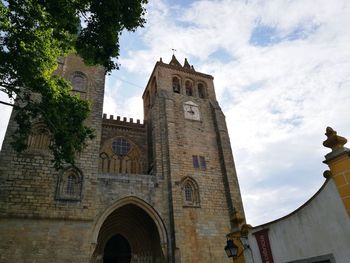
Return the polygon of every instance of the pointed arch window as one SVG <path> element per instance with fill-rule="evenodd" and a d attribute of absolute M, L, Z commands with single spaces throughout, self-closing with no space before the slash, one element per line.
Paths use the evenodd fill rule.
<path fill-rule="evenodd" d="M 189 96 L 193 96 L 193 86 L 191 81 L 187 80 L 185 83 L 186 95 Z"/>
<path fill-rule="evenodd" d="M 86 92 L 87 80 L 87 79 L 84 73 L 80 72 L 74 72 L 71 79 L 73 90 L 74 91 L 82 92 Z"/>
<path fill-rule="evenodd" d="M 31 149 L 37 149 L 44 150 L 48 149 L 48 148 L 50 144 L 50 138 L 48 129 L 46 127 L 43 122 L 38 122 L 34 124 L 33 124 L 31 133 L 28 137 L 28 142 L 27 140 L 28 148 Z"/>
<path fill-rule="evenodd" d="M 184 188 L 185 202 L 193 203 L 191 202 L 193 202 L 193 190 L 191 184 L 186 184 Z"/>
<path fill-rule="evenodd" d="M 176 93 L 180 93 L 180 82 L 179 78 L 175 77 L 173 77 L 172 82 L 173 92 Z"/>
<path fill-rule="evenodd" d="M 143 162 L 141 152 L 139 147 L 135 143 L 128 139 L 124 137 L 116 137 L 108 140 L 104 142 L 100 152 L 99 169 L 100 172 L 105 173 L 116 174 L 120 173 L 127 174 L 139 174 L 143 172 Z"/>
<path fill-rule="evenodd" d="M 83 176 L 82 172 L 76 167 L 75 166 L 71 166 L 67 168 L 62 170 L 59 175 L 56 190 L 56 200 L 65 201 L 80 201 L 81 199 L 82 194 Z"/>
<path fill-rule="evenodd" d="M 74 195 L 75 191 L 75 176 L 71 174 L 71 175 L 68 176 L 67 180 L 67 184 L 66 193 L 69 195 Z"/>
<path fill-rule="evenodd" d="M 183 203 L 183 206 L 186 207 L 200 207 L 200 205 L 199 190 L 198 185 L 194 179 L 190 177 L 186 177 L 182 182 Z"/>

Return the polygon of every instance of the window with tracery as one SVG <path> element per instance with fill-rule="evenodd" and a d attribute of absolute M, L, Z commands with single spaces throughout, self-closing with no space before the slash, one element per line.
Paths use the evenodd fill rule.
<path fill-rule="evenodd" d="M 59 175 L 56 190 L 56 200 L 69 201 L 80 201 L 81 199 L 82 193 L 83 179 L 83 175 L 79 169 L 74 166 L 71 166 L 67 168 L 62 170 Z"/>
<path fill-rule="evenodd" d="M 130 150 L 131 145 L 130 144 L 126 139 L 122 138 L 116 138 L 112 143 L 112 149 L 115 154 L 122 155 L 126 155 Z"/>
<path fill-rule="evenodd" d="M 192 82 L 188 80 L 185 82 L 186 95 L 189 96 L 193 96 L 193 91 Z"/>
<path fill-rule="evenodd" d="M 87 79 L 85 75 L 83 73 L 79 72 L 74 72 L 72 76 L 72 86 L 74 91 L 84 92 L 86 91 Z"/>
<path fill-rule="evenodd" d="M 192 203 L 193 201 L 193 190 L 191 185 L 190 184 L 186 184 L 184 188 L 185 194 L 185 201 L 188 202 Z"/>
<path fill-rule="evenodd" d="M 43 150 L 48 149 L 48 147 L 50 143 L 49 131 L 48 130 L 42 122 L 37 122 L 39 123 L 34 124 L 32 128 L 32 131 L 28 138 L 28 148 L 31 149 L 38 149 Z"/>
<path fill-rule="evenodd" d="M 74 195 L 75 191 L 75 176 L 71 175 L 69 175 L 67 180 L 67 184 L 66 193 L 69 195 Z"/>
<path fill-rule="evenodd" d="M 199 190 L 198 186 L 196 182 L 193 178 L 189 177 L 186 177 L 186 178 L 182 180 L 183 203 L 183 206 L 186 207 L 199 207 L 200 205 Z"/>
<path fill-rule="evenodd" d="M 141 153 L 139 147 L 128 139 L 122 137 L 118 137 L 109 140 L 104 143 L 101 149 L 99 164 L 99 168 L 100 172 L 105 173 L 122 173 L 139 174 L 143 173 L 143 163 L 141 157 Z"/>
<path fill-rule="evenodd" d="M 172 82 L 173 92 L 176 93 L 180 93 L 180 82 L 179 78 L 175 77 L 173 77 Z"/>

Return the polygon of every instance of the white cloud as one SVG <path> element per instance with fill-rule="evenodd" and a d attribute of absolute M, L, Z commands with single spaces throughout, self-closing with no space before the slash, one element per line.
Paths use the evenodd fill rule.
<path fill-rule="evenodd" d="M 157 0 L 157 6 L 150 6 L 148 24 L 142 34 L 146 48 L 134 52 L 132 57 L 122 59 L 129 71 L 134 72 L 145 70 L 144 66 L 165 53 L 170 57 L 170 49 L 174 47 L 178 50 L 176 54 L 180 62 L 185 56 L 197 61 L 195 68 L 203 72 L 211 74 L 215 77 L 216 94 L 226 116 L 242 191 L 248 222 L 255 224 L 263 223 L 285 214 L 296 208 L 309 198 L 323 182 L 322 171 L 327 168 L 322 162 L 323 155 L 329 151 L 321 146 L 325 138 L 323 134 L 327 125 L 333 126 L 341 135 L 350 136 L 350 119 L 346 116 L 350 109 L 350 50 L 347 45 L 350 41 L 350 28 L 345 26 L 350 23 L 350 9 L 349 2 L 344 0 L 326 1 L 297 0 L 293 1 L 224 1 L 200 1 L 182 9 L 178 5 L 175 9 Z M 255 28 L 259 24 L 274 28 L 273 39 L 265 45 L 252 45 L 250 41 Z M 234 59 L 227 61 L 210 58 L 211 54 L 221 49 L 225 50 Z M 264 200 L 264 213 L 260 206 Z M 133 62 L 137 57 L 137 64 Z"/>

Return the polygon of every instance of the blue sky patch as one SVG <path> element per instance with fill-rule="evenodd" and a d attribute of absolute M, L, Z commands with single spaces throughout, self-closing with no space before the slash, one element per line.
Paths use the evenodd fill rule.
<path fill-rule="evenodd" d="M 263 87 L 265 83 L 265 81 L 255 81 L 257 82 L 253 82 L 243 87 L 243 90 L 246 91 L 255 91 Z"/>
<path fill-rule="evenodd" d="M 289 33 L 285 35 L 281 34 L 281 32 L 277 27 L 259 24 L 254 28 L 250 37 L 249 43 L 254 46 L 258 46 L 263 47 L 274 45 L 279 43 L 283 41 L 292 41 L 305 39 L 312 34 L 316 32 L 320 25 L 313 24 L 310 22 L 308 23 L 304 23 L 297 26 Z"/>
<path fill-rule="evenodd" d="M 274 27 L 259 24 L 254 28 L 250 38 L 249 42 L 251 45 L 265 47 L 279 42 L 280 40 L 278 37 L 278 32 L 276 28 Z"/>
<path fill-rule="evenodd" d="M 286 39 L 290 41 L 302 39 L 305 39 L 317 30 L 320 27 L 317 25 L 313 25 L 307 28 L 305 24 L 295 28 L 292 32 L 285 37 Z"/>
<path fill-rule="evenodd" d="M 224 63 L 228 63 L 232 61 L 232 57 L 225 49 L 221 48 L 219 48 L 214 52 L 210 54 L 209 59 L 213 59 L 218 60 Z"/>

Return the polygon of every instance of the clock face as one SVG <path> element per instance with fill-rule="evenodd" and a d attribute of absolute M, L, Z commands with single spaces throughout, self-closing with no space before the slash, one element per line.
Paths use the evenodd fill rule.
<path fill-rule="evenodd" d="M 186 119 L 195 120 L 200 120 L 200 114 L 199 110 L 198 105 L 192 102 L 188 102 L 184 104 L 184 115 Z"/>

